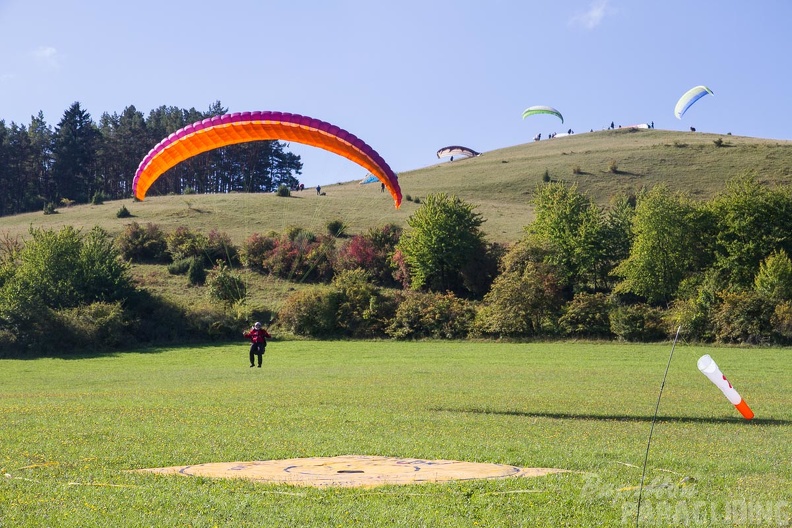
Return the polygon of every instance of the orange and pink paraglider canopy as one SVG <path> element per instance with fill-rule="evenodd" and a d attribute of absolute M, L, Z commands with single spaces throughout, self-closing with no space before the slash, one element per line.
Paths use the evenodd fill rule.
<path fill-rule="evenodd" d="M 366 169 L 383 183 L 393 197 L 396 207 L 400 206 L 402 195 L 396 174 L 373 148 L 354 135 L 339 127 L 320 120 L 296 114 L 266 111 L 227 114 L 205 119 L 187 126 L 173 133 L 156 145 L 140 163 L 133 181 L 133 193 L 138 199 L 143 200 L 150 186 L 166 171 L 192 156 L 220 147 L 246 142 L 266 140 L 281 140 L 314 146 L 345 157 Z"/>

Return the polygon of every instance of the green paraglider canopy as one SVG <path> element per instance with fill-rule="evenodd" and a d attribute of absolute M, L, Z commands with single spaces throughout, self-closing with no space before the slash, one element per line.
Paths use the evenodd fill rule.
<path fill-rule="evenodd" d="M 522 117 L 524 119 L 529 116 L 539 114 L 548 114 L 557 116 L 563 124 L 564 119 L 561 113 L 553 107 L 547 106 L 537 105 L 539 106 L 532 106 L 528 108 L 523 112 Z"/>

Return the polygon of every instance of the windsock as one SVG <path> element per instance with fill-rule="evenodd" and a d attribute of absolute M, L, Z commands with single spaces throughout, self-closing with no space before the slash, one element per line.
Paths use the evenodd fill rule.
<path fill-rule="evenodd" d="M 723 393 L 726 397 L 737 409 L 745 419 L 750 420 L 754 417 L 754 413 L 727 379 L 713 359 L 707 353 L 697 361 L 698 369 L 714 383 Z"/>

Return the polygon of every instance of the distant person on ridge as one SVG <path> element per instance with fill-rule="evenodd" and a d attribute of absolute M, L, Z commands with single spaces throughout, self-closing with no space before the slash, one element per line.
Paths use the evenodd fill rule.
<path fill-rule="evenodd" d="M 321 191 L 321 187 L 322 186 L 318 185 L 316 187 L 316 194 L 319 195 L 320 195 Z"/>
<path fill-rule="evenodd" d="M 257 355 L 258 363 L 258 368 L 262 368 L 263 353 L 264 355 L 267 343 L 265 338 L 271 338 L 271 335 L 262 326 L 260 322 L 256 322 L 250 330 L 244 332 L 243 336 L 251 340 L 250 353 L 249 351 L 250 368 L 254 368 L 254 359 Z"/>

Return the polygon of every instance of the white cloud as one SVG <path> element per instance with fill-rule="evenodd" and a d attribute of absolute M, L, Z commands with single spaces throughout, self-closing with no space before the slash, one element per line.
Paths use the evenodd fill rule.
<path fill-rule="evenodd" d="M 593 29 L 601 23 L 606 14 L 610 12 L 608 5 L 608 0 L 594 0 L 587 11 L 579 13 L 571 18 L 570 25 L 581 26 L 588 29 Z"/>
<path fill-rule="evenodd" d="M 60 67 L 58 51 L 53 47 L 49 46 L 41 46 L 30 53 L 37 62 L 53 68 Z"/>

